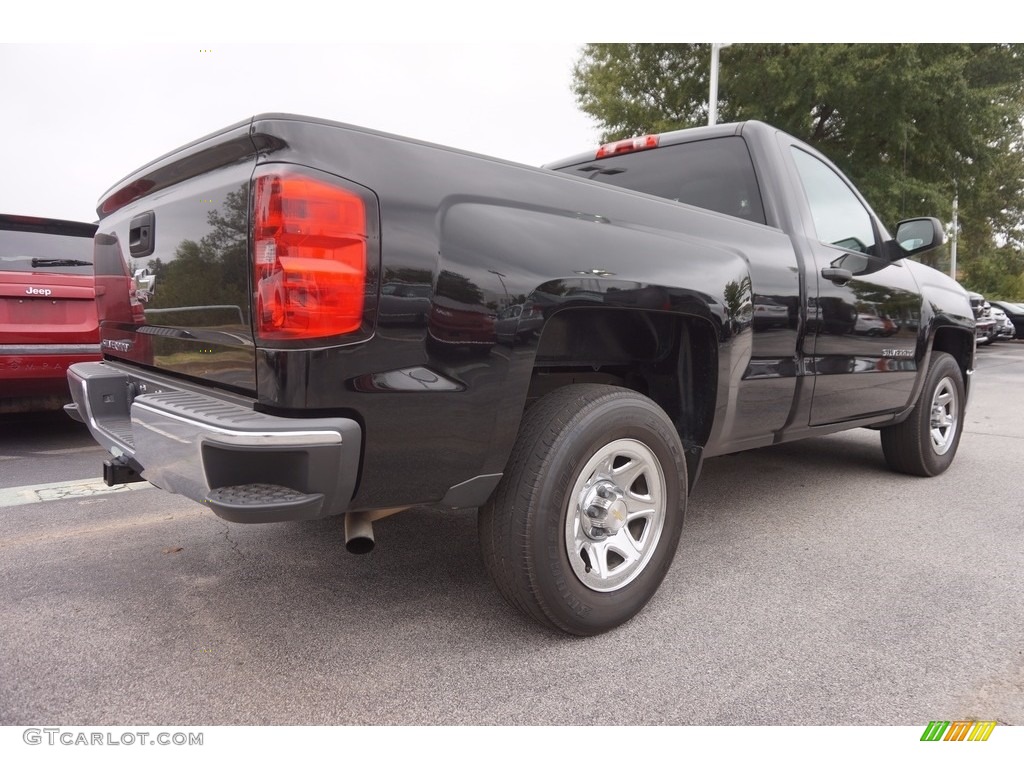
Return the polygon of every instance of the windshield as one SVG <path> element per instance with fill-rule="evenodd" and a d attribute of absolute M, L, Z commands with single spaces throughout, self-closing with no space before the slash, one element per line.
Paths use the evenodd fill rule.
<path fill-rule="evenodd" d="M 22 231 L 0 230 L 0 272 L 29 272 L 89 275 L 93 273 L 93 243 L 92 238 Z"/>

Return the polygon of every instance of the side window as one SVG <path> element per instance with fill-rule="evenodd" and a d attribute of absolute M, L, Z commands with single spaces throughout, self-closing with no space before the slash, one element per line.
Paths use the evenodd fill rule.
<path fill-rule="evenodd" d="M 763 224 L 766 220 L 752 161 L 744 140 L 739 135 L 666 146 L 657 149 L 609 157 L 559 169 L 570 174 L 696 206 Z"/>
<path fill-rule="evenodd" d="M 853 251 L 864 253 L 874 253 L 875 237 L 869 213 L 842 179 L 833 170 L 811 155 L 795 147 L 790 147 L 808 202 L 819 241 Z"/>

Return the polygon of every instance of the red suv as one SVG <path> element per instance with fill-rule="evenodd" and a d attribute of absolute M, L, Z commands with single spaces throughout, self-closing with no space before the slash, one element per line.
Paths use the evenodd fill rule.
<path fill-rule="evenodd" d="M 101 360 L 99 330 L 100 311 L 98 297 L 106 292 L 106 286 L 98 289 L 93 264 L 93 240 L 96 224 L 0 214 L 0 413 L 57 408 L 69 401 L 66 370 L 73 362 Z"/>

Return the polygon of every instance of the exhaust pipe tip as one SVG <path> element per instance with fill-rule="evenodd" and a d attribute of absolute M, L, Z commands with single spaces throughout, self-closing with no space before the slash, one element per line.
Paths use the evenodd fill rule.
<path fill-rule="evenodd" d="M 367 554 L 374 549 L 375 545 L 372 522 L 365 513 L 346 513 L 345 518 L 345 545 L 348 552 L 352 554 Z"/>
<path fill-rule="evenodd" d="M 345 545 L 348 552 L 357 555 L 367 554 L 373 550 L 375 546 L 375 542 L 372 538 L 362 537 L 355 537 L 347 540 Z"/>

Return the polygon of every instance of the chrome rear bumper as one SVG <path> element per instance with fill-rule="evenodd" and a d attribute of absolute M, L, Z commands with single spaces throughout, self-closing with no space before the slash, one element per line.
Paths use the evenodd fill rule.
<path fill-rule="evenodd" d="M 238 522 L 270 522 L 321 517 L 346 512 L 356 484 L 360 457 L 361 427 L 349 418 L 285 418 L 255 411 L 253 400 L 190 385 L 146 371 L 109 362 L 73 364 L 67 375 L 74 404 L 67 407 L 69 414 L 85 423 L 98 443 L 120 462 L 140 472 L 142 477 L 157 486 L 210 506 L 221 517 Z"/>

